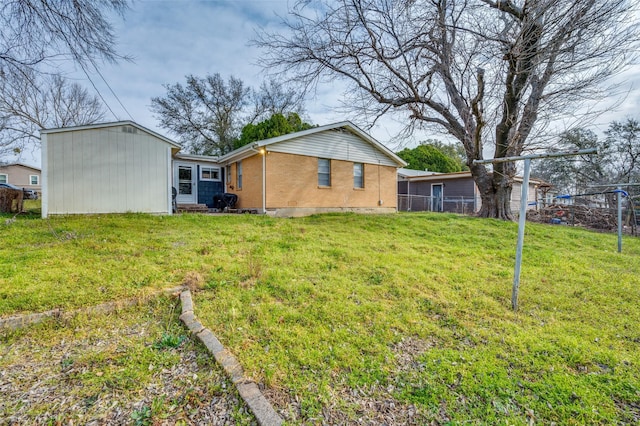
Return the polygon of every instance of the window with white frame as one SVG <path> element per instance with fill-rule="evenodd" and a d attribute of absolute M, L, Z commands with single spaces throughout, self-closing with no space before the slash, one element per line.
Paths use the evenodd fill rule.
<path fill-rule="evenodd" d="M 238 161 L 236 164 L 237 189 L 242 189 L 242 178 L 243 174 L 242 165 L 242 161 Z"/>
<path fill-rule="evenodd" d="M 8 183 L 8 175 L 6 174 L 0 174 L 0 183 Z"/>
<path fill-rule="evenodd" d="M 37 175 L 30 175 L 29 177 L 30 185 L 39 185 L 39 176 Z"/>
<path fill-rule="evenodd" d="M 362 163 L 354 163 L 353 167 L 353 171 L 354 187 L 355 188 L 359 189 L 364 188 L 364 164 Z"/>
<path fill-rule="evenodd" d="M 201 166 L 200 169 L 200 180 L 203 181 L 219 181 L 220 179 L 220 169 L 216 167 Z"/>
<path fill-rule="evenodd" d="M 318 158 L 318 186 L 327 187 L 331 186 L 331 164 L 329 159 Z"/>

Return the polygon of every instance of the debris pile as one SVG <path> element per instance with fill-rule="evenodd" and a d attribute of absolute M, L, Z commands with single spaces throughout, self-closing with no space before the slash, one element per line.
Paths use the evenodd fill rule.
<path fill-rule="evenodd" d="M 558 224 L 575 226 L 579 226 L 587 228 L 607 231 L 611 231 L 617 229 L 617 214 L 616 209 L 603 208 L 599 207 L 589 207 L 581 205 L 562 205 L 554 204 L 542 208 L 536 211 L 531 211 L 527 212 L 527 219 L 533 222 Z"/>

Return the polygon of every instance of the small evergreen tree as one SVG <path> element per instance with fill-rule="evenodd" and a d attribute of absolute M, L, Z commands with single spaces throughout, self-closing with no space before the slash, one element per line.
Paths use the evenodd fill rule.
<path fill-rule="evenodd" d="M 441 149 L 430 143 L 424 143 L 412 149 L 406 148 L 396 154 L 408 163 L 407 168 L 415 170 L 425 170 L 444 173 L 458 172 L 463 170 L 462 160 L 458 159 L 452 158 L 444 153 Z"/>
<path fill-rule="evenodd" d="M 297 113 L 292 113 L 285 115 L 277 113 L 272 115 L 269 119 L 263 121 L 256 124 L 247 123 L 242 130 L 240 138 L 235 141 L 234 146 L 236 149 L 255 141 L 263 140 L 287 134 L 309 129 L 313 127 L 310 123 L 303 122 Z"/>

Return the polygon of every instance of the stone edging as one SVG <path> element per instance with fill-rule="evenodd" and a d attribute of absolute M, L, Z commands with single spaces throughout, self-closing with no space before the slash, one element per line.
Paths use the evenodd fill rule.
<path fill-rule="evenodd" d="M 274 426 L 283 424 L 283 420 L 276 412 L 261 392 L 255 382 L 245 378 L 243 370 L 234 355 L 225 348 L 211 331 L 203 326 L 194 315 L 194 308 L 190 290 L 186 289 L 181 292 L 180 296 L 182 311 L 180 319 L 185 325 L 207 348 L 224 370 L 237 389 L 240 395 L 248 406 L 256 418 L 259 424 L 265 426 Z"/>

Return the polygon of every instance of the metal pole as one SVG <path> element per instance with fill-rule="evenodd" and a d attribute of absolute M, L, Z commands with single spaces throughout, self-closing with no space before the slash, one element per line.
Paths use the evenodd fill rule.
<path fill-rule="evenodd" d="M 617 188 L 617 217 L 618 239 L 618 252 L 621 253 L 622 249 L 622 197 L 623 191 L 619 185 Z"/>
<path fill-rule="evenodd" d="M 530 159 L 537 159 L 578 155 L 597 154 L 597 150 L 594 148 L 575 151 L 555 153 L 535 154 L 524 156 L 498 158 L 483 160 L 473 160 L 473 164 L 482 164 L 507 162 L 524 160 L 525 162 L 521 200 L 521 205 L 518 230 L 518 238 L 516 252 L 516 261 L 512 295 L 512 306 L 514 311 L 517 311 L 518 305 L 518 296 L 522 255 L 522 251 L 524 240 L 524 234 L 526 219 L 526 212 L 530 171 Z"/>
<path fill-rule="evenodd" d="M 528 190 L 531 159 L 527 157 L 524 161 L 524 173 L 521 194 L 521 200 L 519 220 L 515 267 L 512 294 L 512 307 L 515 312 L 518 308 L 518 298 L 520 278 L 521 267 L 524 238 L 524 234 L 526 222 L 526 212 L 528 197 Z"/>

